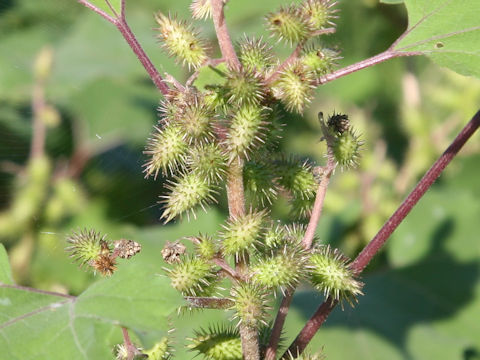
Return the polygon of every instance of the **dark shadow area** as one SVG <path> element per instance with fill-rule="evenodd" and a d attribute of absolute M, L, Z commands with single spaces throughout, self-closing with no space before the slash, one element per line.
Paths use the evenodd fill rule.
<path fill-rule="evenodd" d="M 359 304 L 353 309 L 346 305 L 344 312 L 335 309 L 325 325 L 326 328 L 343 327 L 354 330 L 367 330 L 375 333 L 384 338 L 395 346 L 404 354 L 406 359 L 411 358 L 406 347 L 406 340 L 411 327 L 418 324 L 426 324 L 450 318 L 473 300 L 475 285 L 479 282 L 480 272 L 480 261 L 473 261 L 466 263 L 460 263 L 450 254 L 446 251 L 445 244 L 456 226 L 450 218 L 440 223 L 431 236 L 434 240 L 428 256 L 413 265 L 397 269 L 377 272 L 364 278 L 365 285 L 364 290 L 365 296 L 359 297 Z M 303 313 L 306 320 L 310 317 L 320 303 L 311 293 L 301 293 L 295 297 L 294 304 L 295 308 Z M 467 348 L 463 355 L 463 359 L 477 359 L 478 350 L 473 348 Z"/>

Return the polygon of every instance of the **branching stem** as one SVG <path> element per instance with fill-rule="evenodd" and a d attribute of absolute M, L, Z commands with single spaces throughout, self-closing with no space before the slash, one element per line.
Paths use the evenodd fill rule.
<path fill-rule="evenodd" d="M 211 0 L 213 20 L 218 41 L 222 55 L 225 60 L 230 68 L 238 69 L 241 68 L 241 64 L 237 56 L 232 43 L 227 27 L 225 20 L 223 9 L 224 4 L 223 0 Z"/>
<path fill-rule="evenodd" d="M 125 18 L 125 4 L 122 0 L 121 7 L 121 14 L 116 14 L 118 17 L 112 17 L 102 10 L 85 0 L 76 0 L 80 3 L 103 17 L 112 24 L 116 26 L 130 47 L 144 67 L 153 82 L 161 93 L 165 96 L 169 93 L 169 89 L 160 74 L 147 55 L 131 30 Z"/>
<path fill-rule="evenodd" d="M 360 274 L 403 220 L 440 175 L 446 167 L 477 129 L 480 125 L 480 109 L 461 131 L 449 146 L 422 178 L 400 206 L 382 227 L 375 236 L 351 264 L 352 269 L 358 274 Z M 301 354 L 323 323 L 337 303 L 328 298 L 317 310 L 308 321 L 295 340 L 281 359 L 286 359 L 289 353 L 296 354 Z"/>

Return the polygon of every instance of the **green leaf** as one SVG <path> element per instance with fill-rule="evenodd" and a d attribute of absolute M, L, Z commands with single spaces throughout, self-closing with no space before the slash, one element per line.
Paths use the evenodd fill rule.
<path fill-rule="evenodd" d="M 109 15 L 115 18 L 119 17 L 121 13 L 121 0 L 89 0 L 88 2 Z"/>
<path fill-rule="evenodd" d="M 205 85 L 223 85 L 226 79 L 225 74 L 227 68 L 225 63 L 222 63 L 214 67 L 208 66 L 200 68 L 198 76 L 194 82 L 194 85 L 200 90 L 205 90 Z"/>
<path fill-rule="evenodd" d="M 9 284 L 13 284 L 13 280 L 11 270 L 8 259 L 8 255 L 3 245 L 1 243 L 0 245 L 0 283 Z"/>
<path fill-rule="evenodd" d="M 464 75 L 472 75 L 480 77 L 480 2 L 476 0 L 405 0 L 408 13 L 409 25 L 406 32 L 394 46 L 394 51 L 405 52 L 419 52 L 428 56 L 440 65 L 448 67 L 455 71 Z"/>
<path fill-rule="evenodd" d="M 127 264 L 121 264 L 120 269 L 110 278 L 103 279 L 94 284 L 78 297 L 56 296 L 31 289 L 0 285 L 0 335 L 0 346 L 6 359 L 104 359 L 111 358 L 111 351 L 114 344 L 120 342 L 120 329 L 111 325 L 121 325 L 142 334 L 153 332 L 165 334 L 168 329 L 167 319 L 183 301 L 181 297 L 171 286 L 168 278 L 157 274 L 158 269 L 154 266 L 149 267 L 133 259 Z"/>
<path fill-rule="evenodd" d="M 404 0 L 380 0 L 381 3 L 392 4 L 400 4 L 404 2 Z"/>

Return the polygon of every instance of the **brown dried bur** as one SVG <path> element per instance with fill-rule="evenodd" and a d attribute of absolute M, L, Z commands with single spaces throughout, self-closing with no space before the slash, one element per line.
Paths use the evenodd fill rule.
<path fill-rule="evenodd" d="M 177 240 L 177 241 L 173 242 L 173 243 L 169 241 L 168 240 L 161 252 L 163 259 L 169 264 L 175 263 L 176 262 L 180 262 L 180 256 L 184 254 L 186 251 L 186 247 Z"/>
<path fill-rule="evenodd" d="M 113 249 L 114 256 L 117 256 L 121 258 L 128 259 L 135 255 L 141 251 L 141 245 L 133 240 L 121 239 L 119 240 L 114 241 L 114 251 Z"/>

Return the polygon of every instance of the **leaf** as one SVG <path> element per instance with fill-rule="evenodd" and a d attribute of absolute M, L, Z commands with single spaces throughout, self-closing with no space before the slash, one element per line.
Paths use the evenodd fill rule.
<path fill-rule="evenodd" d="M 119 17 L 121 13 L 121 0 L 89 0 L 88 2 L 109 15 L 115 18 Z"/>
<path fill-rule="evenodd" d="M 167 319 L 183 301 L 180 295 L 170 286 L 170 282 L 166 277 L 157 275 L 157 267 L 148 267 L 131 259 L 129 264 L 124 264 L 112 277 L 98 281 L 77 298 L 68 296 L 55 296 L 32 289 L 16 288 L 0 284 L 0 298 L 4 300 L 0 307 L 0 346 L 3 356 L 9 359 L 96 359 L 111 358 L 111 350 L 115 342 L 119 342 L 120 329 L 111 325 L 121 325 L 138 332 L 161 332 L 165 334 L 168 329 Z"/>
<path fill-rule="evenodd" d="M 13 280 L 11 270 L 8 259 L 8 256 L 3 244 L 0 244 L 0 283 L 9 284 L 13 284 Z"/>
<path fill-rule="evenodd" d="M 440 65 L 448 67 L 455 71 L 464 75 L 472 75 L 480 77 L 480 2 L 476 0 L 405 0 L 408 13 L 409 25 L 406 32 L 394 46 L 394 50 L 400 52 L 419 52 L 428 56 Z"/>
<path fill-rule="evenodd" d="M 392 4 L 400 4 L 404 2 L 404 0 L 380 0 L 381 3 Z"/>

